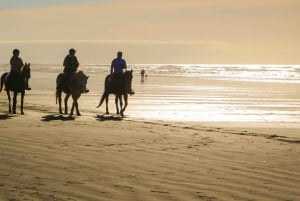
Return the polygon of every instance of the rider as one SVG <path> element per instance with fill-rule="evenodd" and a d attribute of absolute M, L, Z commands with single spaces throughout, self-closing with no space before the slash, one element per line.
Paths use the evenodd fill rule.
<path fill-rule="evenodd" d="M 116 76 L 123 74 L 127 67 L 126 61 L 122 58 L 123 54 L 121 51 L 118 51 L 117 54 L 117 58 L 113 59 L 111 63 L 110 73 L 111 75 L 113 74 L 118 75 Z M 129 94 L 134 94 L 134 92 L 131 88 Z"/>
<path fill-rule="evenodd" d="M 18 49 L 14 49 L 13 51 L 13 55 L 10 60 L 11 69 L 10 74 L 10 75 L 12 78 L 12 79 L 16 78 L 20 75 L 21 71 L 24 66 L 24 64 L 22 60 L 19 56 L 20 52 Z M 28 84 L 29 78 L 25 78 L 26 88 L 24 89 L 28 90 L 32 90 L 31 89 Z"/>
<path fill-rule="evenodd" d="M 60 89 L 64 86 L 68 85 L 67 84 L 77 71 L 77 69 L 79 65 L 79 63 L 76 56 L 75 57 L 76 50 L 72 48 L 70 50 L 69 48 L 69 53 L 65 58 L 63 64 L 64 68 L 63 73 L 64 71 L 64 75 L 62 80 L 60 84 L 57 88 Z M 85 92 L 88 92 L 88 89 L 86 89 Z"/>
<path fill-rule="evenodd" d="M 111 68 L 110 72 L 111 74 L 116 73 L 123 73 L 123 69 L 127 70 L 125 69 L 127 68 L 126 61 L 122 58 L 123 54 L 121 51 L 118 51 L 117 54 L 117 58 L 113 59 L 112 63 L 111 64 Z"/>

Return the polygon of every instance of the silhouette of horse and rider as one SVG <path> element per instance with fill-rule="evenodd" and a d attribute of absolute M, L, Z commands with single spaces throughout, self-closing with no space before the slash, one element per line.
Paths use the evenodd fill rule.
<path fill-rule="evenodd" d="M 68 105 L 67 103 L 70 96 L 72 96 L 73 102 L 71 109 L 70 115 L 73 115 L 74 108 L 76 108 L 76 113 L 79 117 L 81 115 L 79 111 L 78 104 L 78 100 L 82 93 L 86 93 L 90 91 L 86 88 L 87 82 L 87 81 L 89 77 L 82 72 L 84 71 L 77 71 L 79 64 L 77 57 L 75 56 L 76 50 L 72 48 L 69 50 L 69 54 L 65 57 L 63 64 L 64 68 L 63 73 L 61 73 L 57 76 L 56 83 L 57 87 L 56 88 L 56 104 L 58 100 L 59 106 L 59 113 L 62 114 L 62 109 L 61 105 L 62 97 L 61 98 L 62 94 L 63 91 L 66 95 L 64 99 L 65 110 L 64 114 L 68 114 Z"/>
<path fill-rule="evenodd" d="M 8 98 L 9 106 L 9 113 L 14 112 L 12 113 L 16 114 L 17 94 L 21 92 L 21 114 L 24 114 L 23 107 L 24 109 L 24 102 L 25 90 L 30 90 L 32 89 L 28 87 L 28 82 L 30 78 L 31 74 L 30 73 L 30 63 L 25 63 L 25 65 L 24 65 L 22 60 L 19 56 L 20 52 L 17 48 L 13 50 L 13 55 L 10 60 L 11 69 L 10 72 L 5 72 L 7 73 L 2 74 L 1 79 L 0 92 L 2 91 L 4 84 L 5 86 L 5 90 L 7 94 Z M 13 105 L 11 108 L 11 100 L 10 91 L 14 92 L 13 93 Z"/>
<path fill-rule="evenodd" d="M 131 84 L 132 86 L 133 71 L 126 71 L 127 65 L 126 66 L 126 61 L 122 58 L 123 54 L 120 50 L 117 54 L 117 58 L 113 59 L 111 66 L 110 75 L 106 76 L 104 86 L 104 91 L 97 108 L 99 108 L 105 100 L 106 104 L 106 114 L 109 114 L 108 106 L 109 94 L 114 94 L 115 96 L 115 102 L 117 114 L 124 116 L 124 112 L 128 104 L 128 94 L 133 95 L 134 93 Z M 123 107 L 123 101 L 122 96 L 124 99 L 125 103 Z M 120 103 L 120 110 L 119 107 L 119 101 Z"/>
<path fill-rule="evenodd" d="M 73 115 L 75 108 L 77 116 L 81 116 L 78 106 L 78 100 L 82 93 L 88 93 L 89 91 L 86 87 L 89 76 L 85 75 L 82 71 L 78 71 L 79 62 L 76 56 L 76 50 L 72 48 L 69 50 L 69 54 L 65 58 L 63 64 L 64 68 L 63 73 L 58 74 L 56 81 L 56 101 L 59 105 L 59 113 L 62 114 L 62 108 L 61 104 L 62 100 L 62 93 L 66 93 L 64 100 L 64 113 L 68 115 L 68 105 L 67 103 L 70 96 L 72 96 L 73 102 L 70 115 Z M 108 107 L 109 94 L 114 94 L 117 113 L 123 115 L 128 103 L 128 94 L 134 94 L 131 85 L 133 74 L 132 76 L 132 71 L 126 71 L 127 66 L 125 61 L 122 57 L 122 52 L 117 52 L 117 58 L 113 59 L 111 65 L 110 74 L 105 78 L 104 91 L 97 109 L 106 99 L 106 114 L 109 114 Z M 15 115 L 16 111 L 17 94 L 21 92 L 21 114 L 24 114 L 23 108 L 24 102 L 25 90 L 32 90 L 28 85 L 28 83 L 30 76 L 30 63 L 25 63 L 25 66 L 22 60 L 19 56 L 20 52 L 18 49 L 15 49 L 10 62 L 11 66 L 11 71 L 3 74 L 1 77 L 1 85 L 0 92 L 4 85 L 7 93 L 9 104 L 9 113 L 13 112 Z M 10 91 L 14 91 L 13 103 L 13 107 L 11 107 L 11 102 Z M 125 103 L 123 107 L 123 98 Z M 120 104 L 120 110 L 119 107 L 119 102 Z"/>

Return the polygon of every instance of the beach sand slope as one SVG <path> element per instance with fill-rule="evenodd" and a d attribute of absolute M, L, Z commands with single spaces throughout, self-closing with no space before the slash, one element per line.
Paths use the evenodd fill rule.
<path fill-rule="evenodd" d="M 25 200 L 86 200 L 91 201 L 130 200 L 203 200 L 207 201 L 228 200 L 262 200 L 295 201 L 300 199 L 300 187 L 300 147 L 298 138 L 283 138 L 276 135 L 276 131 L 271 133 L 251 130 L 200 125 L 196 126 L 181 126 L 170 123 L 141 122 L 112 116 L 103 116 L 96 114 L 85 114 L 80 117 L 71 118 L 67 116 L 48 113 L 42 110 L 27 108 L 25 115 L 9 115 L 1 112 L 0 127 L 0 200 L 6 201 Z"/>

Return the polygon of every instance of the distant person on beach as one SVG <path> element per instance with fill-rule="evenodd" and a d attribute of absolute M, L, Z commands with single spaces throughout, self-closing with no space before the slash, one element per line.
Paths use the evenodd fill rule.
<path fill-rule="evenodd" d="M 111 65 L 110 74 L 119 73 L 123 73 L 124 69 L 125 71 L 127 67 L 126 61 L 122 58 L 123 54 L 120 50 L 118 53 L 117 51 L 117 58 L 113 59 Z"/>
<path fill-rule="evenodd" d="M 63 64 L 64 68 L 63 73 L 64 71 L 64 76 L 62 80 L 62 81 L 58 87 L 58 88 L 62 88 L 62 87 L 67 85 L 67 84 L 71 79 L 77 71 L 79 64 L 77 57 L 75 56 L 76 52 L 76 50 L 72 48 L 70 50 L 69 48 L 69 53 L 65 58 Z M 85 92 L 89 91 L 88 90 L 87 88 Z"/>
<path fill-rule="evenodd" d="M 23 67 L 24 67 L 24 64 L 22 60 L 19 56 L 20 55 L 20 51 L 18 49 L 14 49 L 13 51 L 13 55 L 10 60 L 11 69 L 10 74 L 11 78 L 14 79 L 18 78 L 18 76 L 19 76 L 21 72 Z M 28 77 L 25 81 L 26 85 L 26 90 L 32 90 L 30 89 L 28 83 L 29 79 Z"/>
<path fill-rule="evenodd" d="M 143 68 L 141 71 L 141 82 L 144 82 L 145 74 L 145 70 Z"/>

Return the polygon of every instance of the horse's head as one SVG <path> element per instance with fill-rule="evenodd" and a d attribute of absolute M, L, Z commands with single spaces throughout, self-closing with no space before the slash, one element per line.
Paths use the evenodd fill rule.
<path fill-rule="evenodd" d="M 133 95 L 135 93 L 132 89 L 132 84 L 133 74 L 133 70 L 129 70 L 131 71 L 127 71 L 124 73 L 125 79 L 125 83 L 127 90 L 130 95 Z"/>
<path fill-rule="evenodd" d="M 25 63 L 25 64 L 22 70 L 21 75 L 27 78 L 30 78 L 31 76 L 31 74 L 30 63 Z"/>
<path fill-rule="evenodd" d="M 78 71 L 76 75 L 76 80 L 78 83 L 79 89 L 81 92 L 81 93 L 85 92 L 88 78 L 90 77 L 86 75 L 82 72 L 84 71 Z"/>

